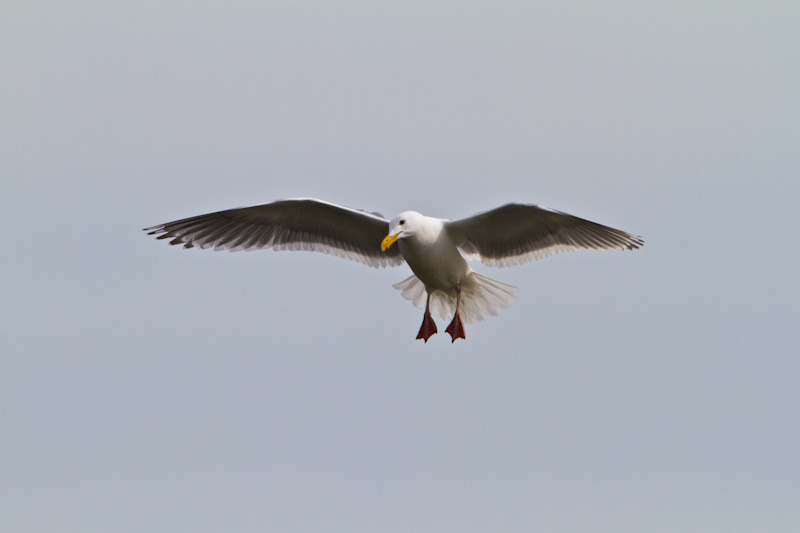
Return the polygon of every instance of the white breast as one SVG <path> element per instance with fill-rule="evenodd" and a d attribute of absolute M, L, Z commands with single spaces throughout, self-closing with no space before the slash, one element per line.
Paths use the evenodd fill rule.
<path fill-rule="evenodd" d="M 430 217 L 424 217 L 424 223 L 416 225 L 414 234 L 398 240 L 401 253 L 412 270 L 429 290 L 439 290 L 448 291 L 453 290 L 456 284 L 461 282 L 471 271 L 469 266 L 445 232 L 443 220 Z"/>

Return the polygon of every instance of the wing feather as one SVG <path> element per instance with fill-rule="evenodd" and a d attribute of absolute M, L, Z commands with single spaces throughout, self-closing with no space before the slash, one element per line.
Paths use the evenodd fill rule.
<path fill-rule="evenodd" d="M 581 249 L 600 250 L 634 250 L 644 245 L 643 238 L 564 213 L 540 206 L 527 204 L 508 204 L 501 207 L 460 220 L 447 222 L 445 226 L 449 236 L 463 253 L 478 257 L 485 265 L 503 267 L 521 264 L 558 253 Z"/>
<path fill-rule="evenodd" d="M 162 224 L 144 229 L 151 235 L 157 235 L 157 239 L 170 239 L 170 245 L 182 245 L 186 248 L 207 248 L 232 251 L 264 249 L 317 251 L 360 262 L 373 267 L 395 266 L 404 263 L 398 247 L 394 247 L 383 253 L 379 244 L 389 230 L 389 221 L 377 213 L 370 213 L 311 198 L 282 200 L 257 206 L 233 209 L 188 218 Z"/>

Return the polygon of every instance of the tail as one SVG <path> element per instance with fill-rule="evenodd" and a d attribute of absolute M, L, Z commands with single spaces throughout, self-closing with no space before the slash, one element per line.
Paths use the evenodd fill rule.
<path fill-rule="evenodd" d="M 507 309 L 516 298 L 514 293 L 518 288 L 487 278 L 472 271 L 462 282 L 461 302 L 460 313 L 464 322 L 471 323 L 484 320 L 492 316 L 497 316 L 502 309 Z M 434 290 L 431 294 L 430 309 L 431 313 L 447 321 L 453 317 L 456 307 L 456 290 L 446 291 Z M 424 285 L 415 274 L 392 286 L 396 289 L 400 290 L 403 297 L 413 303 L 417 308 L 424 309 L 426 302 L 426 290 Z"/>

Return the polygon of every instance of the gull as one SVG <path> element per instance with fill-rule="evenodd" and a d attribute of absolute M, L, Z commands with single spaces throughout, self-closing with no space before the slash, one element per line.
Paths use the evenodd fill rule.
<path fill-rule="evenodd" d="M 407 264 L 413 272 L 411 276 L 392 286 L 417 307 L 425 311 L 417 338 L 426 341 L 438 331 L 432 315 L 452 319 L 446 330 L 454 343 L 457 338 L 466 339 L 464 325 L 494 316 L 511 305 L 517 288 L 491 279 L 473 271 L 466 259 L 477 260 L 488 266 L 503 267 L 518 265 L 558 253 L 579 250 L 635 250 L 645 243 L 640 237 L 539 205 L 512 203 L 459 220 L 450 220 L 426 216 L 414 211 L 406 211 L 389 220 L 380 215 L 312 198 L 292 198 L 250 207 L 231 209 L 160 224 L 144 230 L 160 239 L 170 239 L 169 244 L 192 248 L 238 251 L 263 249 L 316 251 L 359 262 L 375 268 Z"/>

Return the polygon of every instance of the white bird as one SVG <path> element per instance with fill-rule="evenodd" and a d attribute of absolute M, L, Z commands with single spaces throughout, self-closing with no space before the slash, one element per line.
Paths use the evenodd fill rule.
<path fill-rule="evenodd" d="M 465 259 L 477 259 L 489 266 L 503 267 L 517 265 L 558 253 L 581 249 L 610 250 L 637 249 L 645 243 L 640 237 L 541 206 L 511 203 L 464 219 L 454 221 L 426 216 L 413 211 L 405 211 L 390 221 L 377 213 L 369 213 L 313 198 L 297 198 L 192 217 L 144 229 L 159 239 L 171 239 L 169 244 L 230 251 L 264 249 L 317 251 L 360 262 L 375 268 L 408 264 L 414 274 L 393 286 L 418 307 L 426 310 L 417 338 L 426 342 L 437 330 L 432 313 L 442 318 L 453 317 L 446 330 L 454 340 L 465 337 L 464 324 L 485 319 L 510 306 L 517 288 L 485 277 L 473 271 Z"/>

